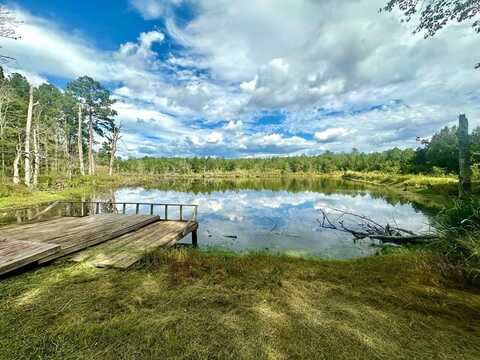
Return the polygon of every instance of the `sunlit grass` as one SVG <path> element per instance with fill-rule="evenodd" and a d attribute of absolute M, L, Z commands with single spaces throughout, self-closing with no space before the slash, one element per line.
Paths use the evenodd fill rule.
<path fill-rule="evenodd" d="M 454 185 L 458 184 L 458 177 L 451 175 L 444 175 L 438 176 L 419 174 L 399 174 L 379 172 L 353 172 L 349 171 L 344 174 L 344 178 L 349 179 L 373 182 L 377 184 L 383 184 L 396 185 L 400 187 L 404 186 L 415 187 L 431 187 L 443 185 Z"/>
<path fill-rule="evenodd" d="M 206 252 L 189 249 L 174 249 L 157 252 L 145 259 L 142 265 L 129 271 L 101 270 L 82 264 L 72 264 L 65 261 L 4 279 L 0 283 L 0 359 L 66 359 L 70 358 L 91 359 L 269 359 L 478 359 L 480 352 L 480 292 L 461 287 L 457 278 L 445 277 L 445 273 L 453 274 L 442 261 L 431 253 L 406 251 L 352 261 L 330 261 L 274 256 L 263 253 L 237 255 L 213 250 Z"/>

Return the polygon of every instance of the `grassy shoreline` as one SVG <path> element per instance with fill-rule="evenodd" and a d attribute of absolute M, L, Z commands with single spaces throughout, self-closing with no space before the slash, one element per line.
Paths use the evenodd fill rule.
<path fill-rule="evenodd" d="M 216 252 L 211 253 L 187 249 L 160 251 L 146 258 L 140 267 L 124 272 L 94 268 L 83 264 L 74 264 L 64 261 L 0 280 L 0 359 L 25 359 L 29 358 L 56 359 L 119 359 L 147 358 L 178 359 L 434 359 L 478 359 L 480 351 L 480 292 L 462 286 L 455 278 L 443 276 L 445 272 L 451 273 L 436 255 L 427 251 L 399 252 L 350 261 L 335 261 L 290 258 L 259 253 L 240 256 Z"/>
<path fill-rule="evenodd" d="M 102 188 L 124 186 L 152 186 L 163 181 L 174 181 L 178 180 L 193 181 L 225 181 L 294 179 L 326 179 L 361 183 L 367 186 L 378 186 L 387 187 L 391 190 L 402 192 L 406 198 L 416 202 L 420 199 L 413 194 L 426 195 L 455 194 L 458 181 L 455 177 L 451 176 L 400 175 L 371 172 L 367 173 L 350 172 L 318 173 L 290 173 L 274 172 L 261 174 L 245 172 L 231 172 L 227 173 L 213 173 L 181 175 L 177 174 L 145 175 L 118 175 L 111 177 L 104 175 L 79 178 L 62 188 L 51 187 L 44 185 L 37 190 L 30 190 L 23 186 L 15 186 L 11 184 L 0 184 L 0 209 L 4 208 L 33 205 L 44 202 L 74 198 L 80 198 L 87 195 L 96 187 Z"/>
<path fill-rule="evenodd" d="M 86 264 L 71 263 L 66 259 L 0 279 L 0 359 L 114 359 L 151 358 L 174 359 L 407 359 L 477 359 L 480 354 L 480 290 L 467 282 L 461 269 L 450 265 L 438 252 L 422 249 L 399 249 L 362 259 L 346 260 L 323 260 L 319 258 L 296 258 L 265 253 L 236 254 L 214 250 L 181 249 L 160 250 L 146 257 L 138 267 L 127 271 L 94 268 Z M 0 198 L 0 207 L 32 205 L 39 202 L 82 197 L 97 187 L 128 186 L 155 186 L 159 177 L 116 177 L 82 178 L 64 189 L 31 192 L 21 187 L 4 187 L 4 197 Z M 452 180 L 430 181 L 417 179 L 418 186 L 406 190 L 415 178 L 381 177 L 377 174 L 349 174 L 349 181 L 372 181 L 392 187 L 404 196 L 423 197 L 425 193 L 442 187 L 456 187 Z M 342 180 L 346 175 L 337 173 L 335 179 Z"/>

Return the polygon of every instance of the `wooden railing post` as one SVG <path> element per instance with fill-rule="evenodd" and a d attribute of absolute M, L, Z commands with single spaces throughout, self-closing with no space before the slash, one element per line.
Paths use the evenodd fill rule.
<path fill-rule="evenodd" d="M 198 243 L 197 230 L 194 230 L 192 233 L 192 245 L 195 249 L 196 248 L 198 247 Z"/>
<path fill-rule="evenodd" d="M 97 214 L 101 214 L 103 212 L 102 207 L 104 205 L 109 207 L 114 206 L 113 211 L 118 214 L 121 210 L 116 207 L 122 205 L 121 214 L 127 214 L 127 205 L 135 206 L 135 214 L 140 214 L 140 206 L 149 207 L 151 216 L 155 215 L 155 207 L 164 207 L 164 211 L 163 220 L 188 221 L 197 221 L 198 211 L 198 205 L 194 204 L 162 203 L 125 202 L 111 203 L 113 202 L 93 201 L 70 201 L 68 202 L 57 202 L 61 204 L 65 204 L 65 209 L 63 210 L 67 216 L 85 216 Z M 169 219 L 169 207 L 179 208 L 178 216 L 175 210 L 175 215 Z M 192 209 L 192 215 L 185 214 L 185 208 Z M 80 208 L 78 212 L 73 208 L 79 204 Z M 161 216 L 161 209 L 157 210 L 157 215 Z"/>

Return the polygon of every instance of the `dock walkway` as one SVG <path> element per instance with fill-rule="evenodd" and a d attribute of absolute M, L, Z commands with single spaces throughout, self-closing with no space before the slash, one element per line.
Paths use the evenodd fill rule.
<path fill-rule="evenodd" d="M 196 246 L 198 224 L 196 220 L 196 207 L 192 219 L 184 221 L 182 213 L 181 220 L 171 220 L 152 214 L 146 215 L 136 214 L 98 213 L 99 206 L 96 206 L 97 214 L 78 217 L 63 217 L 48 221 L 23 225 L 0 227 L 0 276 L 28 265 L 44 263 L 66 255 L 79 252 L 72 257 L 72 261 L 86 261 L 98 267 L 111 267 L 125 269 L 135 264 L 146 254 L 158 248 L 171 246 L 191 233 L 193 242 Z"/>

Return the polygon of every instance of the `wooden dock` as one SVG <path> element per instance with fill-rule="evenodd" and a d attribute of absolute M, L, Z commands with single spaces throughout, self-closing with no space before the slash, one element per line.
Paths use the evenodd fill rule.
<path fill-rule="evenodd" d="M 0 228 L 0 276 L 28 265 L 44 263 L 72 253 L 77 253 L 71 260 L 78 261 L 86 261 L 98 267 L 111 267 L 125 269 L 138 262 L 146 254 L 158 248 L 171 246 L 191 233 L 192 237 L 192 243 L 196 246 L 198 224 L 196 218 L 196 205 L 181 205 L 180 215 L 174 220 L 168 218 L 167 211 L 162 211 L 164 218 L 153 214 L 151 203 L 147 205 L 151 214 L 145 215 L 139 214 L 140 205 L 136 205 L 136 214 L 125 214 L 125 205 L 121 205 L 123 213 L 100 213 L 101 209 L 107 207 L 96 203 L 93 207 L 94 211 L 93 215 L 62 217 L 44 222 L 9 226 Z M 193 216 L 188 220 L 184 219 L 183 207 L 193 206 Z M 90 206 L 83 203 L 79 203 L 83 210 Z M 175 204 L 163 204 L 165 208 L 176 206 Z M 158 207 L 162 204 L 152 204 Z"/>

